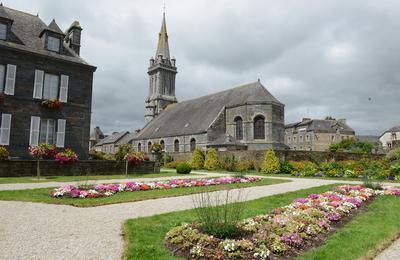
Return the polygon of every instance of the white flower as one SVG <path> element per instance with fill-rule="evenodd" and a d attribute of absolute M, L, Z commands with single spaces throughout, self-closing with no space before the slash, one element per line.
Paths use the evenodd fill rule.
<path fill-rule="evenodd" d="M 228 252 L 232 252 L 235 251 L 236 245 L 235 246 L 235 242 L 234 240 L 230 240 L 228 239 L 226 240 L 222 242 L 221 242 L 223 246 L 223 249 Z"/>
<path fill-rule="evenodd" d="M 202 250 L 202 247 L 199 245 L 194 246 L 190 251 L 190 254 L 195 257 L 198 256 L 196 257 L 200 257 L 204 256 L 204 254 Z"/>
<path fill-rule="evenodd" d="M 265 250 L 261 250 L 253 254 L 255 255 L 252 255 L 256 258 L 263 259 L 263 260 L 268 258 L 270 254 L 270 251 L 267 249 L 263 249 Z"/>

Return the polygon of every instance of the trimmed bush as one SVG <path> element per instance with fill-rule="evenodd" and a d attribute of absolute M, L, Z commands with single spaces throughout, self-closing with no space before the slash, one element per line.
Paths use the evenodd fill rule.
<path fill-rule="evenodd" d="M 235 170 L 236 172 L 238 163 L 234 155 L 231 156 L 223 157 L 220 163 L 220 167 L 225 170 L 234 172 Z"/>
<path fill-rule="evenodd" d="M 196 148 L 193 152 L 191 161 L 192 169 L 199 170 L 204 168 L 205 155 L 204 154 L 203 150 L 199 148 Z"/>
<path fill-rule="evenodd" d="M 269 149 L 265 154 L 264 162 L 263 163 L 262 168 L 262 172 L 268 174 L 278 174 L 280 170 L 280 164 L 279 160 L 272 149 Z"/>
<path fill-rule="evenodd" d="M 280 163 L 280 174 L 292 174 L 294 170 L 294 168 L 288 161 L 284 161 Z"/>
<path fill-rule="evenodd" d="M 184 161 L 178 160 L 170 162 L 164 165 L 166 166 L 164 167 L 169 168 L 176 169 L 177 165 L 178 165 Z"/>
<path fill-rule="evenodd" d="M 239 161 L 237 165 L 237 169 L 236 170 L 240 172 L 244 172 L 254 170 L 255 168 L 254 161 L 248 160 L 241 160 L 243 161 Z"/>
<path fill-rule="evenodd" d="M 179 174 L 188 174 L 190 173 L 192 169 L 191 165 L 187 162 L 183 162 L 179 163 L 176 167 L 176 172 Z"/>
<path fill-rule="evenodd" d="M 207 152 L 204 164 L 204 168 L 207 170 L 217 170 L 219 166 L 217 151 L 213 148 L 212 148 L 207 151 Z"/>

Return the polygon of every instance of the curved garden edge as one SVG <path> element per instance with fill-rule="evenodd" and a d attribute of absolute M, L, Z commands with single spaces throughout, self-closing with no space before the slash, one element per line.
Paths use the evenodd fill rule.
<path fill-rule="evenodd" d="M 371 236 L 364 238 L 365 230 L 358 237 L 361 241 L 355 241 L 359 243 L 370 243 L 368 250 L 363 251 L 358 246 L 346 250 L 352 250 L 348 256 L 342 259 L 370 259 L 379 253 L 395 239 L 400 231 L 400 224 L 392 220 L 397 218 L 394 212 L 388 216 L 382 212 L 395 205 L 394 209 L 397 213 L 400 208 L 400 199 L 393 197 L 389 199 L 385 198 L 377 198 L 384 201 L 373 201 L 370 210 L 364 213 L 355 216 L 355 221 L 351 221 L 342 227 L 336 230 L 321 247 L 317 247 L 317 252 L 312 255 L 303 255 L 299 257 L 302 259 L 313 259 L 313 257 L 325 257 L 336 249 L 341 250 L 343 246 L 348 247 L 354 243 L 352 234 L 363 227 L 363 223 L 370 224 L 368 221 L 373 221 L 371 229 Z M 163 259 L 175 259 L 171 254 L 171 252 L 165 248 L 164 243 L 165 234 L 173 227 L 183 222 L 191 222 L 194 218 L 193 209 L 184 211 L 164 214 L 138 219 L 132 219 L 125 221 L 123 227 L 125 244 L 123 259 L 135 259 L 139 256 L 146 256 L 150 258 Z M 283 194 L 270 196 L 246 202 L 249 204 L 249 211 L 246 217 L 253 216 L 262 213 L 276 207 L 283 206 L 292 201 L 294 198 L 304 196 L 308 194 L 326 190 L 337 185 L 327 185 Z M 389 218 L 388 224 L 382 232 L 380 220 L 385 221 L 383 218 Z M 377 235 L 374 233 L 374 229 L 381 232 Z M 152 245 L 150 250 L 145 245 Z M 388 202 L 392 202 L 390 205 L 384 205 Z M 259 210 L 262 204 L 264 210 Z"/>
<path fill-rule="evenodd" d="M 121 203 L 134 202 L 155 199 L 181 196 L 194 194 L 204 192 L 208 190 L 215 191 L 229 189 L 236 189 L 242 187 L 247 188 L 252 187 L 265 186 L 289 182 L 291 180 L 275 180 L 266 178 L 262 178 L 261 181 L 257 182 L 238 184 L 230 184 L 210 186 L 206 187 L 184 188 L 164 190 L 154 190 L 134 192 L 119 193 L 109 197 L 95 198 L 81 199 L 65 198 L 59 199 L 50 197 L 49 193 L 53 188 L 32 189 L 22 190 L 14 190 L 0 191 L 0 200 L 34 202 L 52 204 L 56 204 L 69 205 L 77 207 L 93 207 Z"/>

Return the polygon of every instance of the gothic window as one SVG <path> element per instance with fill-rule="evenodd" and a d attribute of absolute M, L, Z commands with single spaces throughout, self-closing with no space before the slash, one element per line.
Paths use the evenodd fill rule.
<path fill-rule="evenodd" d="M 165 144 L 164 140 L 161 140 L 160 143 L 162 150 L 166 149 L 165 148 Z"/>
<path fill-rule="evenodd" d="M 254 139 L 265 139 L 265 119 L 263 116 L 259 115 L 254 118 Z"/>
<path fill-rule="evenodd" d="M 141 143 L 138 143 L 138 151 L 141 152 Z"/>
<path fill-rule="evenodd" d="M 177 138 L 174 142 L 174 152 L 179 152 L 179 141 Z"/>
<path fill-rule="evenodd" d="M 243 122 L 242 118 L 238 116 L 234 119 L 235 123 L 235 135 L 237 140 L 242 140 L 243 138 Z"/>
<path fill-rule="evenodd" d="M 196 141 L 193 137 L 190 141 L 190 151 L 193 152 L 196 148 Z"/>
<path fill-rule="evenodd" d="M 148 142 L 148 146 L 147 149 L 148 147 L 148 152 L 151 152 L 152 143 L 150 142 Z"/>

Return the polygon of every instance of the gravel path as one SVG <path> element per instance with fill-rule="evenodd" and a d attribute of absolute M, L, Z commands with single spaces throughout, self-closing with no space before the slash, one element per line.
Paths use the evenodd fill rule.
<path fill-rule="evenodd" d="M 400 259 L 400 239 L 397 239 L 392 245 L 387 248 L 376 257 L 375 260 L 389 260 Z"/>
<path fill-rule="evenodd" d="M 192 201 L 193 195 L 184 196 L 102 206 L 90 208 L 79 208 L 70 206 L 35 203 L 0 201 L 0 259 L 120 259 L 123 249 L 123 241 L 121 235 L 121 228 L 123 221 L 129 219 L 188 209 L 192 208 Z M 251 187 L 243 189 L 246 195 L 246 199 L 250 200 L 272 195 L 336 183 L 339 181 L 318 179 L 289 179 L 293 181 L 291 182 L 267 186 Z"/>

